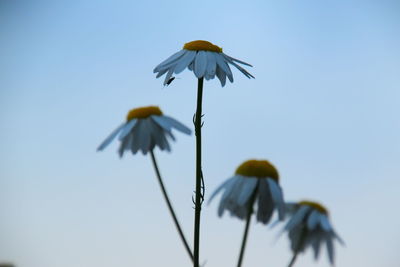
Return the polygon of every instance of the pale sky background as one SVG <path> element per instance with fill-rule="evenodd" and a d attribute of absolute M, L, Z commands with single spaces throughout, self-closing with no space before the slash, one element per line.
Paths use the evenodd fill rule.
<path fill-rule="evenodd" d="M 206 187 L 206 201 L 217 186 L 232 175 L 238 164 L 250 158 L 268 159 L 278 167 L 286 201 L 296 201 L 305 198 L 318 200 L 329 208 L 333 225 L 346 242 L 346 247 L 337 246 L 337 267 L 400 267 L 400 217 L 399 213 L 400 191 L 400 1 L 294 0 L 272 1 L 93 1 L 22 1 L 0 0 L 0 261 L 14 262 L 17 267 L 74 267 L 191 266 L 165 206 L 148 156 L 127 154 L 119 160 L 116 141 L 102 153 L 96 153 L 97 146 L 123 119 L 130 108 L 154 104 L 193 129 L 192 117 L 195 110 L 196 79 L 187 69 L 168 87 L 163 88 L 161 79 L 156 79 L 152 71 L 157 64 L 182 48 L 185 42 L 200 39 L 208 40 L 222 47 L 227 54 L 253 64 L 248 70 L 257 78 L 251 81 L 233 69 L 235 82 L 222 88 L 218 80 L 206 81 L 204 90 L 203 165 Z M 194 138 L 177 133 L 172 153 L 155 151 L 167 188 L 187 236 L 191 243 L 194 211 L 191 199 L 194 188 Z M 206 267 L 236 266 L 244 222 L 226 215 L 221 219 L 216 216 L 218 200 L 204 207 L 202 214 L 201 258 Z M 277 229 L 252 223 L 243 267 L 286 267 L 291 256 L 286 235 L 276 242 Z M 325 251 L 315 263 L 310 252 L 298 258 L 296 267 L 329 266 Z"/>

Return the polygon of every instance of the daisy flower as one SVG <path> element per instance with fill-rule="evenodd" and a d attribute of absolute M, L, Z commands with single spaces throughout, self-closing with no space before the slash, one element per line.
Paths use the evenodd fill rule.
<path fill-rule="evenodd" d="M 272 164 L 265 160 L 248 160 L 243 163 L 237 168 L 234 176 L 230 178 L 217 188 L 215 192 L 211 195 L 210 201 L 220 192 L 224 190 L 218 209 L 218 214 L 221 218 L 225 210 L 229 211 L 231 215 L 246 220 L 246 223 L 237 265 L 239 267 L 242 265 L 244 254 L 254 203 L 257 202 L 257 210 L 256 215 L 257 221 L 267 224 L 269 222 L 275 208 L 278 210 L 278 214 L 279 220 L 283 220 L 284 214 L 284 207 L 283 194 L 279 184 L 279 177 L 278 172 Z"/>
<path fill-rule="evenodd" d="M 136 108 L 129 111 L 126 117 L 126 121 L 122 124 L 109 135 L 97 149 L 99 152 L 107 146 L 118 136 L 120 142 L 119 154 L 122 158 L 124 151 L 129 150 L 135 155 L 140 149 L 144 155 L 150 152 L 151 158 L 160 187 L 166 203 L 179 235 L 189 256 L 193 260 L 193 254 L 183 232 L 169 198 L 161 176 L 159 168 L 153 151 L 155 146 L 157 146 L 162 150 L 170 151 L 170 147 L 168 139 L 176 140 L 171 131 L 174 129 L 189 135 L 191 134 L 191 130 L 181 123 L 171 117 L 164 115 L 158 106 L 148 106 L 146 107 Z"/>
<path fill-rule="evenodd" d="M 194 73 L 197 78 L 204 78 L 207 80 L 214 79 L 216 75 L 220 81 L 222 86 L 225 86 L 227 76 L 231 83 L 233 82 L 233 76 L 229 64 L 235 67 L 240 71 L 248 78 L 255 78 L 237 63 L 253 67 L 247 63 L 229 56 L 222 52 L 222 48 L 215 45 L 207 41 L 197 40 L 185 44 L 182 50 L 174 54 L 158 65 L 152 72 L 157 73 L 156 79 L 166 74 L 164 85 L 168 83 L 172 77 L 173 74 L 177 74 L 183 71 L 186 67 Z"/>
<path fill-rule="evenodd" d="M 210 202 L 219 192 L 225 191 L 222 195 L 218 210 L 218 214 L 221 218 L 225 210 L 229 211 L 231 215 L 243 219 L 247 218 L 252 212 L 254 203 L 257 202 L 257 209 L 256 213 L 257 221 L 266 224 L 269 222 L 274 210 L 277 209 L 279 218 L 282 221 L 284 217 L 284 205 L 282 189 L 279 185 L 279 177 L 278 172 L 272 164 L 265 160 L 248 160 L 241 164 L 236 170 L 235 174 L 216 189 L 210 198 Z"/>
<path fill-rule="evenodd" d="M 335 239 L 339 241 L 339 243 L 344 244 L 341 238 L 337 235 L 332 226 L 329 219 L 329 214 L 327 209 L 319 203 L 311 201 L 303 201 L 296 203 L 286 203 L 286 212 L 290 217 L 283 230 L 288 232 L 288 236 L 291 244 L 291 249 L 294 255 L 289 266 L 293 265 L 298 253 L 304 252 L 307 247 L 311 247 L 313 250 L 315 259 L 318 259 L 321 245 L 326 244 L 329 261 L 333 266 L 334 260 L 334 247 L 333 242 Z"/>
<path fill-rule="evenodd" d="M 123 123 L 108 136 L 98 148 L 97 150 L 100 151 L 106 147 L 118 136 L 119 142 L 120 140 L 119 155 L 122 157 L 125 151 L 129 150 L 135 155 L 140 149 L 144 155 L 153 150 L 156 145 L 162 150 L 170 151 L 170 147 L 168 139 L 176 140 L 172 133 L 172 129 L 175 129 L 181 132 L 190 135 L 192 131 L 187 127 L 173 118 L 163 114 L 159 107 L 155 106 L 150 106 L 146 107 L 136 108 L 129 111 L 126 117 L 126 122 Z"/>

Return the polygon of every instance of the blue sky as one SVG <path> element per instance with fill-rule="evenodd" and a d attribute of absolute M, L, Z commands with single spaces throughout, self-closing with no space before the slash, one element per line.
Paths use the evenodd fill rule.
<path fill-rule="evenodd" d="M 207 1 L 189 3 L 185 1 L 85 1 L 2 1 L 0 7 L 0 210 L 0 261 L 12 261 L 19 267 L 156 266 L 190 266 L 162 200 L 149 157 L 128 155 L 118 159 L 116 142 L 102 153 L 96 153 L 96 147 L 124 119 L 128 109 L 152 104 L 159 105 L 165 113 L 190 126 L 195 107 L 196 81 L 192 73 L 185 71 L 166 89 L 152 72 L 154 67 L 189 41 L 203 39 L 223 47 L 225 53 L 250 63 L 255 67 L 248 70 L 257 78 L 250 81 L 238 71 L 234 71 L 235 82 L 222 88 L 216 79 L 205 83 L 203 142 L 206 197 L 221 183 L 232 175 L 238 164 L 250 158 L 268 159 L 278 167 L 286 200 L 295 201 L 305 198 L 318 200 L 329 208 L 334 226 L 346 242 L 346 247 L 337 246 L 337 266 L 399 266 L 400 218 L 396 211 L 399 202 L 400 110 L 400 33 L 399 1 Z M 188 238 L 192 236 L 193 212 L 191 200 L 194 183 L 194 138 L 178 134 L 171 154 L 155 151 L 166 185 Z M 215 202 L 203 208 L 201 258 L 210 266 L 233 266 L 236 262 L 244 223 L 228 216 L 217 218 Z M 253 223 L 243 266 L 286 266 L 291 256 L 286 238 L 275 241 L 277 231 Z M 329 266 L 325 253 L 317 264 L 307 252 L 294 266 Z"/>

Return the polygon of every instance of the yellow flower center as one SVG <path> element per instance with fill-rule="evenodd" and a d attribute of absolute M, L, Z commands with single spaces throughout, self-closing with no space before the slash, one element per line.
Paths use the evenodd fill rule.
<path fill-rule="evenodd" d="M 277 170 L 272 164 L 265 160 L 248 160 L 241 164 L 236 170 L 236 174 L 242 175 L 247 177 L 268 178 L 266 177 L 271 178 L 278 182 L 279 178 L 279 175 Z"/>
<path fill-rule="evenodd" d="M 220 53 L 222 52 L 222 48 L 219 47 L 215 45 L 210 42 L 202 40 L 198 40 L 190 42 L 189 42 L 184 45 L 183 49 L 190 50 L 198 51 L 201 50 L 206 51 L 210 51 Z"/>
<path fill-rule="evenodd" d="M 152 115 L 158 115 L 158 116 L 163 114 L 159 107 L 157 106 L 150 106 L 146 107 L 136 108 L 129 111 L 126 118 L 127 118 L 127 121 L 129 121 L 136 118 L 142 118 L 140 119 L 146 118 Z"/>
<path fill-rule="evenodd" d="M 328 214 L 328 210 L 322 205 L 319 203 L 312 201 L 305 200 L 298 203 L 298 204 L 302 206 L 306 205 L 311 207 L 322 213 L 327 215 Z"/>

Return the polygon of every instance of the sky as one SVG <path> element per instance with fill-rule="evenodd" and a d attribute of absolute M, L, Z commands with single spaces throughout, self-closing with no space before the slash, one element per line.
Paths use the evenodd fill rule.
<path fill-rule="evenodd" d="M 190 71 L 185 69 L 169 87 L 162 86 L 163 79 L 156 79 L 152 69 L 191 40 L 207 40 L 222 47 L 226 54 L 250 63 L 254 66 L 247 70 L 257 78 L 250 80 L 234 69 L 234 82 L 221 87 L 218 80 L 206 81 L 204 87 L 203 167 L 207 199 L 215 188 L 233 174 L 237 166 L 249 158 L 267 159 L 277 167 L 286 202 L 310 199 L 321 202 L 329 209 L 331 221 L 346 245 L 336 244 L 336 266 L 347 267 L 400 266 L 400 217 L 398 211 L 400 180 L 400 89 L 400 2 L 395 0 L 333 1 L 299 0 L 267 1 L 106 1 L 18 1 L 2 0 L 0 7 L 0 262 L 11 262 L 20 267 L 191 266 L 172 223 L 161 195 L 149 156 L 126 154 L 121 160 L 117 154 L 118 145 L 116 141 L 103 152 L 96 152 L 96 148 L 112 130 L 125 120 L 126 113 L 132 108 L 158 104 L 165 114 L 172 116 L 193 129 L 192 117 L 195 110 L 197 81 Z M 155 151 L 166 186 L 187 238 L 192 241 L 194 212 L 192 201 L 195 179 L 195 137 L 176 133 L 177 141 L 172 144 L 172 153 Z M 245 223 L 226 214 L 221 218 L 217 217 L 218 198 L 202 209 L 200 259 L 207 266 L 235 266 Z M 243 266 L 287 266 L 291 256 L 286 235 L 276 240 L 279 229 L 252 223 Z M 330 266 L 325 251 L 316 263 L 309 251 L 299 257 L 295 267 Z"/>

